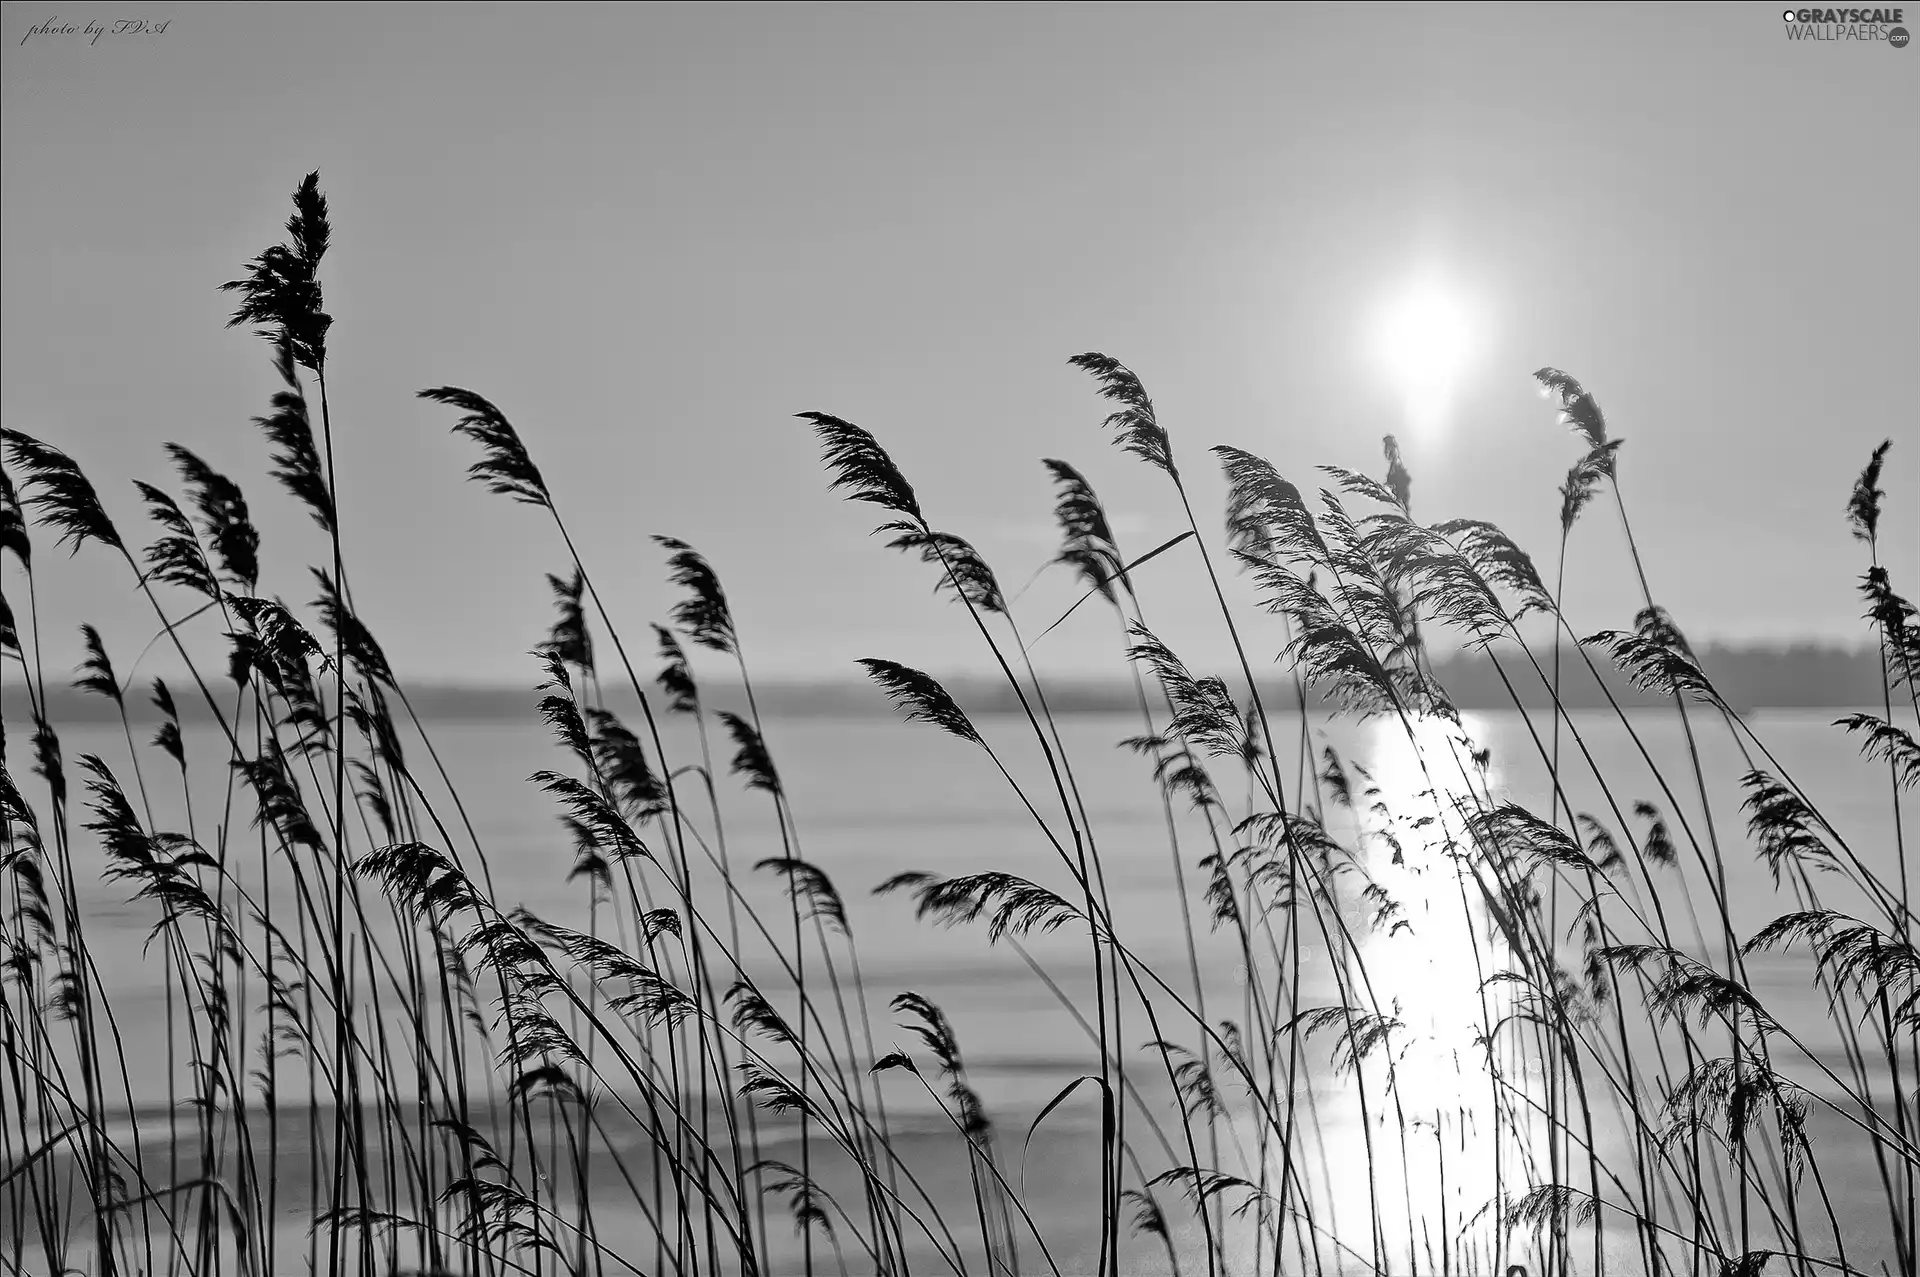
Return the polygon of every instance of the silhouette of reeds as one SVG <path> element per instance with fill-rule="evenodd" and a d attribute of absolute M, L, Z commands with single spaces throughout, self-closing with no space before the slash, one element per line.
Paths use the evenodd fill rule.
<path fill-rule="evenodd" d="M 1180 534 L 1129 560 L 1086 471 L 1049 459 L 1063 567 L 1085 593 L 1063 614 L 1028 617 L 975 544 L 945 529 L 873 432 L 809 411 L 833 491 L 886 512 L 877 534 L 924 565 L 1002 676 L 1016 713 L 988 718 L 909 662 L 869 656 L 861 668 L 899 717 L 953 738 L 929 767 L 982 767 L 1044 854 L 1018 863 L 914 866 L 860 887 L 1014 952 L 1085 1040 L 1086 1065 L 1040 1104 L 1002 1105 L 934 996 L 877 982 L 828 851 L 801 837 L 808 795 L 791 790 L 720 572 L 687 541 L 659 536 L 671 595 L 643 678 L 535 454 L 500 407 L 468 389 L 436 387 L 487 491 L 543 512 L 557 535 L 553 625 L 535 652 L 540 716 L 561 758 L 528 780 L 567 838 L 551 869 L 579 909 L 543 917 L 512 898 L 438 748 L 353 598 L 335 452 L 322 293 L 330 214 L 314 174 L 297 188 L 286 240 L 247 263 L 233 320 L 267 337 L 281 386 L 256 424 L 272 448 L 270 475 L 327 537 L 305 606 L 267 591 L 259 535 L 240 485 L 191 451 L 166 445 L 178 486 L 135 484 L 152 541 L 134 543 L 72 457 L 17 429 L 0 440 L 0 653 L 11 676 L 3 718 L 28 744 L 0 755 L 0 1262 L 11 1272 L 475 1274 L 1066 1273 L 1913 1273 L 1916 1262 L 1920 985 L 1903 820 L 1920 771 L 1920 622 L 1880 561 L 1885 444 L 1854 482 L 1844 515 L 1868 553 L 1860 589 L 1881 662 L 1880 701 L 1834 724 L 1887 786 L 1897 876 L 1821 806 L 1725 697 L 1652 587 L 1620 493 L 1624 450 L 1591 391 L 1556 368 L 1535 374 L 1584 450 L 1559 487 L 1561 536 L 1551 580 L 1497 527 L 1471 519 L 1421 524 L 1406 458 L 1387 436 L 1382 479 L 1331 466 L 1313 481 L 1240 448 L 1213 448 L 1228 487 L 1221 542 L 1204 529 L 1168 430 L 1138 374 L 1105 354 L 1083 354 L 1115 445 L 1164 479 Z M 1094 803 L 1031 649 L 1091 599 L 1112 615 L 1139 723 L 1124 741 L 1163 827 L 1177 964 L 1161 971 L 1119 888 L 1126 829 Z M 160 726 L 141 740 L 132 672 L 87 625 L 74 686 L 111 706 L 120 745 L 69 759 L 51 715 L 34 552 L 37 538 L 120 559 L 151 612 L 170 677 L 145 683 Z M 1442 643 L 1484 651 L 1547 784 L 1543 815 L 1509 790 L 1439 676 Z M 1609 490 L 1643 603 L 1628 625 L 1592 632 L 1564 612 L 1568 540 Z M 1234 659 L 1226 676 L 1194 668 L 1148 621 L 1149 584 L 1182 565 L 1204 577 Z M 159 1029 L 137 1038 L 138 982 L 101 962 L 95 882 L 132 896 L 158 983 Z M 1686 764 L 1662 766 L 1643 713 L 1568 713 L 1568 679 L 1606 667 L 1672 702 Z M 1341 756 L 1308 697 L 1376 727 L 1383 758 Z M 1027 1158 L 1047 1138 L 1086 1168 L 1084 1181 L 1038 1184 Z M 745 712 L 714 705 L 695 659 L 720 659 Z M 1730 785 L 1704 763 L 1703 735 L 1723 731 L 1742 768 Z M 1759 926 L 1735 915 L 1734 883 L 1778 899 Z M 1596 733 L 1622 735 L 1641 767 L 1602 766 Z M 1259 608 L 1234 604 L 1222 567 L 1245 573 Z M 1278 654 L 1286 702 L 1253 670 Z M 1755 962 L 1789 952 L 1800 962 L 1761 981 Z M 1725 817 L 1738 809 L 1751 863 Z"/>

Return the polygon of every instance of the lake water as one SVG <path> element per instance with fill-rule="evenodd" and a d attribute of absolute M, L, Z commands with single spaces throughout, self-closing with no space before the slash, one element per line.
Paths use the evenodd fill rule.
<path fill-rule="evenodd" d="M 828 872 L 846 902 L 882 1050 L 919 1047 L 885 1007 L 894 992 L 916 990 L 942 1006 L 956 1029 L 970 1073 L 1062 1273 L 1091 1271 L 1098 1206 L 1097 1111 L 1087 1092 L 1061 1105 L 1030 1144 L 1022 1138 L 1041 1107 L 1075 1077 L 1097 1069 L 1093 1045 L 1060 997 L 1084 1010 L 1093 1004 L 1084 933 L 1037 937 L 1025 946 L 1061 997 L 1010 946 L 989 944 L 982 925 L 949 930 L 917 921 L 905 896 L 873 897 L 872 886 L 907 869 L 946 875 L 1004 869 L 1074 895 L 1058 857 L 1008 782 L 980 751 L 920 724 L 810 718 L 770 721 L 766 736 L 793 806 L 799 853 Z M 584 884 L 569 879 L 574 852 L 551 801 L 526 779 L 537 768 L 567 769 L 569 760 L 537 723 L 428 724 L 486 854 L 500 901 L 570 925 L 585 925 Z M 1080 716 L 1060 727 L 1106 875 L 1119 933 L 1138 957 L 1187 997 L 1193 990 L 1164 815 L 1145 760 L 1116 744 L 1141 729 L 1129 716 Z M 1863 760 L 1832 721 L 1840 712 L 1755 713 L 1747 722 L 1868 867 L 1894 885 L 1900 874 L 1886 769 Z M 1473 1020 L 1478 1006 L 1476 953 L 1456 900 L 1408 882 L 1410 931 L 1365 939 L 1377 997 L 1395 1002 L 1410 1025 Z M 168 1077 L 152 1047 L 163 1032 L 160 964 L 142 949 L 153 911 L 97 877 L 98 850 L 81 848 L 82 906 L 125 1039 L 143 1046 L 128 1083 L 138 1106 L 164 1104 Z M 1643 798 L 1705 830 L 1679 724 L 1671 712 L 1633 713 L 1639 746 L 1613 716 L 1583 711 L 1571 720 L 1624 811 Z M 1695 711 L 1715 835 L 1729 867 L 1728 910 L 1741 936 L 1798 904 L 1774 886 L 1745 829 L 1738 779 L 1749 766 L 1724 724 Z M 1311 1046 L 1322 1165 L 1309 1176 L 1323 1201 L 1319 1226 L 1366 1246 L 1368 1197 L 1351 1081 L 1333 1075 L 1321 1040 Z M 1811 1128 L 1853 1266 L 1867 1272 L 1894 1263 L 1884 1197 L 1863 1138 L 1816 1105 Z M 1844 1075 L 1842 1042 L 1801 953 L 1754 956 L 1748 980 L 1769 1011 L 1798 1035 L 1813 1059 L 1776 1057 L 1776 1065 L 1821 1096 L 1841 1099 L 1814 1061 Z M 1369 769 L 1382 799 L 1399 814 L 1421 811 L 1429 787 L 1459 788 L 1459 779 L 1423 772 L 1399 724 L 1315 719 L 1308 726 L 1315 753 L 1327 745 Z M 1190 913 L 1200 933 L 1202 989 L 1213 1018 L 1240 1017 L 1249 997 L 1238 947 L 1226 932 L 1210 933 L 1199 896 L 1206 828 L 1188 811 L 1180 823 Z M 778 879 L 743 868 L 782 852 L 770 802 L 722 775 L 727 850 L 746 895 L 773 925 L 787 910 Z M 1468 713 L 1466 731 L 1491 753 L 1491 792 L 1550 815 L 1541 747 L 1517 714 Z M 957 1187 L 966 1167 L 932 1102 L 898 1073 L 887 1078 L 889 1106 L 930 1176 Z M 995 717 L 979 724 L 1007 768 L 1056 829 L 1060 810 L 1024 721 Z M 1433 1195 L 1457 1231 L 1486 1198 L 1465 1117 L 1430 1134 L 1458 1144 L 1456 1181 Z M 1132 1005 L 1123 1037 L 1129 1073 L 1148 1107 L 1172 1104 L 1157 1057 L 1138 1049 L 1153 1033 Z M 1620 833 L 1612 808 L 1567 734 L 1560 743 L 1567 800 Z M 192 761 L 200 836 L 218 820 L 223 758 L 202 729 Z M 97 752 L 124 775 L 126 746 L 117 728 L 72 726 L 61 733 L 77 791 L 76 755 Z M 142 751 L 160 827 L 185 828 L 175 781 L 154 751 Z M 1660 897 L 1676 914 L 1710 899 L 1702 874 L 1685 867 L 1660 880 Z M 1245 814 L 1246 781 L 1222 760 L 1214 768 L 1233 814 Z M 1289 778 L 1301 733 L 1298 717 L 1274 720 Z M 1823 876 L 1823 904 L 1850 911 L 1863 907 L 1836 875 Z M 1164 1271 L 1156 1243 L 1129 1242 L 1129 1270 Z M 744 963 L 773 990 L 786 983 L 751 942 Z M 672 724 L 668 748 L 680 763 L 699 757 L 689 729 Z M 1167 1161 L 1136 1120 L 1143 1164 L 1161 1170 Z M 1424 1173 L 1413 1166 L 1385 1197 L 1411 1198 Z M 1337 993 L 1325 974 L 1300 1005 L 1328 1005 Z M 1628 1238 L 1608 1243 L 1624 1271 L 1638 1263 Z M 1826 1222 L 1808 1230 L 1821 1254 L 1831 1252 Z M 1174 1189 L 1165 1190 L 1168 1215 L 1189 1218 Z M 1328 827 L 1345 838 L 1353 818 L 1335 812 Z M 1673 796 L 1662 791 L 1642 746 L 1666 775 Z M 1193 1042 L 1192 1025 L 1173 1023 L 1167 1036 Z M 453 824 L 438 781 L 423 782 Z M 1384 876 L 1392 873 L 1378 847 L 1367 862 Z M 1429 1262 L 1402 1252 L 1394 1271 Z M 1425 1094 L 1409 1075 L 1402 1095 Z"/>

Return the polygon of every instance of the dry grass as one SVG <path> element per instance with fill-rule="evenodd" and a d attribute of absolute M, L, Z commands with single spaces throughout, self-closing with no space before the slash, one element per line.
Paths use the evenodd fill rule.
<path fill-rule="evenodd" d="M 1117 920 L 1097 822 L 1008 598 L 976 548 L 943 529 L 872 433 L 810 412 L 834 489 L 882 511 L 891 547 L 918 557 L 952 598 L 1017 699 L 1017 716 L 977 722 L 928 674 L 875 657 L 864 668 L 905 717 L 960 740 L 1031 822 L 1051 861 L 1025 872 L 904 873 L 884 883 L 930 923 L 978 926 L 986 943 L 1016 946 L 1085 1032 L 1086 1065 L 1021 1134 L 996 1127 L 942 1009 L 920 994 L 870 984 L 837 885 L 807 853 L 720 577 L 691 545 L 662 538 L 677 602 L 653 638 L 657 677 L 637 670 L 548 483 L 508 418 L 470 390 L 427 390 L 480 452 L 472 477 L 551 521 L 561 565 L 540 710 L 564 761 L 532 778 L 570 836 L 584 929 L 537 917 L 495 891 L 485 847 L 353 597 L 339 541 L 320 266 L 329 240 L 327 203 L 309 176 L 287 233 L 228 287 L 272 346 L 284 386 L 258 424 L 275 446 L 273 478 L 326 530 L 333 554 L 303 615 L 262 591 L 256 534 L 240 487 L 185 450 L 171 450 L 184 501 L 142 484 L 155 541 L 134 550 L 70 458 L 8 430 L 0 552 L 14 561 L 1 651 L 20 676 L 5 721 L 30 732 L 31 782 L 11 750 L 0 805 L 0 1052 L 0 1260 L 17 1272 L 346 1273 L 1068 1273 L 1063 1238 L 1092 1239 L 1081 1272 L 1235 1273 L 1915 1272 L 1919 979 L 1903 842 L 1886 883 L 1721 697 L 1650 586 L 1631 628 L 1582 638 L 1559 609 L 1567 537 L 1589 533 L 1605 494 L 1638 570 L 1614 438 L 1592 393 L 1557 369 L 1538 373 L 1583 450 L 1563 486 L 1561 566 L 1552 582 L 1487 523 L 1420 524 L 1391 438 L 1384 483 L 1339 469 L 1312 495 L 1251 454 L 1216 448 L 1231 486 L 1224 548 L 1196 519 L 1167 430 L 1138 376 L 1106 355 L 1084 355 L 1119 447 L 1158 471 L 1188 530 L 1130 560 L 1082 471 L 1053 460 L 1064 564 L 1110 616 L 1138 694 L 1134 750 L 1149 766 L 1180 902 L 1182 963 L 1156 971 Z M 178 667 L 148 691 L 163 726 L 143 741 L 104 642 L 90 629 L 79 686 L 118 707 L 125 755 L 68 759 L 47 716 L 32 549 L 44 534 L 123 559 Z M 1863 747 L 1862 787 L 1883 773 L 1896 839 L 1920 763 L 1913 733 L 1920 630 L 1877 559 L 1882 447 L 1846 506 L 1864 549 L 1862 589 L 1885 669 L 1883 705 L 1838 724 Z M 1563 669 L 1609 662 L 1674 703 L 1690 762 L 1631 780 L 1604 774 L 1558 696 Z M 94 859 L 145 908 L 165 1007 L 166 1110 L 135 1103 L 160 1044 L 129 1038 L 119 1018 L 132 994 L 95 961 L 79 871 Z M 1433 670 L 1440 642 L 1486 650 L 1553 783 L 1544 814 L 1508 801 Z M 1196 673 L 1153 632 L 1135 568 L 1177 546 L 1210 581 L 1239 663 L 1229 678 Z M 1065 1218 L 1022 1182 L 1018 1160 L 1066 1106 L 1095 1106 L 1085 1213 Z M 1414 784 L 1393 787 L 1309 739 L 1308 692 L 1403 733 Z M 1244 569 L 1288 634 L 1280 657 L 1299 699 L 1269 705 L 1219 573 Z M 1699 742 L 1713 733 L 1746 758 L 1743 831 L 1720 824 Z M 1756 953 L 1800 952 L 1811 1026 L 1751 978 Z M 1827 1167 L 1866 1154 L 1872 1205 L 1879 1232 L 1843 1225 Z M 749 712 L 710 711 L 682 641 L 730 661 Z M 1779 895 L 1777 918 L 1748 935 L 1735 928 L 1728 883 L 1766 871 Z M 195 771 L 177 695 L 200 702 L 225 768 Z M 227 669 L 197 667 L 177 630 L 225 633 Z M 736 864 L 726 833 L 771 830 L 779 855 Z M 1026 941 L 1074 936 L 1072 973 L 1034 960 Z M 911 1050 L 878 1051 L 883 1004 L 910 1034 Z M 906 1110 L 938 1114 L 945 1133 L 895 1130 Z M 748 874 L 781 883 L 778 910 L 741 888 Z M 623 724 L 601 678 L 641 707 Z M 1614 706 L 1614 720 L 1643 752 L 1639 721 Z"/>

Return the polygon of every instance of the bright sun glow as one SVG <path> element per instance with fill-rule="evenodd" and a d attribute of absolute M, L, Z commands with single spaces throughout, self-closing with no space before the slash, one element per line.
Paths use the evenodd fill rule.
<path fill-rule="evenodd" d="M 1448 416 L 1455 388 L 1473 353 L 1475 327 L 1470 309 L 1456 292 L 1436 282 L 1424 282 L 1394 297 L 1381 311 L 1374 332 L 1375 356 L 1404 396 L 1410 425 L 1426 429 L 1437 425 Z"/>

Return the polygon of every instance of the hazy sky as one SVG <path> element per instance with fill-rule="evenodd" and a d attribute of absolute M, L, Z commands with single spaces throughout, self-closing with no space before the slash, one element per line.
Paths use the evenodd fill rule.
<path fill-rule="evenodd" d="M 1076 461 L 1104 495 L 1136 554 L 1181 526 L 1165 483 L 1107 445 L 1101 403 L 1067 356 L 1101 349 L 1136 367 L 1155 396 L 1213 533 L 1221 489 L 1203 449 L 1224 442 L 1261 452 L 1306 486 L 1321 462 L 1380 471 L 1380 436 L 1402 435 L 1421 517 L 1490 517 L 1552 564 L 1560 479 L 1578 452 L 1529 377 L 1551 363 L 1585 380 L 1626 442 L 1622 481 L 1656 592 L 1695 638 L 1861 637 L 1852 587 L 1863 561 L 1840 516 L 1850 482 L 1876 441 L 1893 435 L 1886 555 L 1915 591 L 1920 321 L 1920 48 L 1786 41 L 1777 6 L 590 6 L 47 6 L 6 5 L 4 24 L 4 422 L 67 449 L 90 471 L 126 531 L 136 528 L 132 478 L 166 479 L 161 443 L 180 440 L 244 483 L 268 541 L 269 588 L 304 604 L 325 543 L 265 478 L 266 446 L 249 424 L 275 388 L 264 342 L 223 326 L 233 300 L 214 289 L 281 233 L 298 178 L 317 167 L 336 222 L 324 276 L 333 327 L 330 367 L 350 567 L 360 608 L 400 669 L 418 678 L 525 680 L 564 552 L 537 514 L 462 482 L 472 452 L 416 389 L 454 383 L 494 399 L 522 431 L 634 638 L 672 602 L 649 533 L 683 536 L 712 558 L 732 594 L 752 660 L 767 672 L 836 671 L 869 654 L 943 671 L 979 665 L 977 637 L 931 590 L 930 570 L 867 539 L 876 511 L 832 497 L 798 411 L 824 409 L 873 429 L 916 483 L 934 523 L 974 539 L 1016 591 L 1054 550 L 1044 455 Z M 1413 424 L 1366 340 L 1381 306 L 1423 277 L 1443 279 L 1475 318 L 1472 356 L 1447 423 Z M 69 664 L 79 621 L 103 621 L 130 655 L 144 640 L 125 574 L 91 546 L 70 564 L 43 536 L 39 601 L 50 661 Z M 1569 607 L 1583 630 L 1628 625 L 1637 597 L 1614 515 L 1597 505 L 1574 534 Z M 1184 550 L 1142 573 L 1155 616 L 1206 665 L 1205 603 Z M 1111 667 L 1112 626 L 1090 614 L 1040 644 L 1056 668 Z M 170 20 L 160 35 L 23 37 L 56 12 L 62 21 Z M 1049 574 L 1020 601 L 1029 632 L 1044 628 L 1075 593 Z"/>

